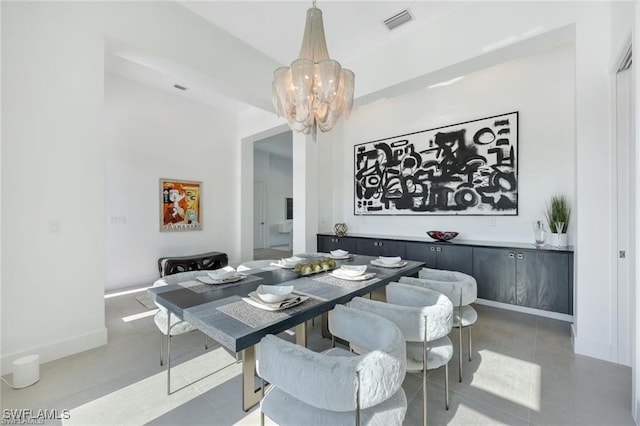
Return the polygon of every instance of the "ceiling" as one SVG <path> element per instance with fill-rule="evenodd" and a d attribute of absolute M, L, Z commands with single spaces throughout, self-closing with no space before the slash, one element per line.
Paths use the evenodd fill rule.
<path fill-rule="evenodd" d="M 455 12 L 459 8 L 464 6 L 469 2 L 401 1 L 333 1 L 318 2 L 324 17 L 325 32 L 330 55 L 348 69 L 349 62 L 401 37 L 405 36 L 434 20 Z M 297 58 L 302 39 L 307 9 L 311 7 L 311 1 L 257 1 L 177 1 L 181 5 L 283 65 L 287 65 Z M 180 64 L 172 63 L 162 58 L 154 58 L 130 45 L 114 40 L 108 40 L 105 65 L 107 71 L 161 90 L 234 113 L 249 109 L 250 105 L 224 95 L 206 80 L 197 78 Z M 391 31 L 386 28 L 382 21 L 407 8 L 413 17 L 411 21 Z M 188 86 L 188 90 L 182 91 L 173 87 L 176 83 Z"/>
<path fill-rule="evenodd" d="M 456 10 L 465 6 L 467 2 L 455 1 L 342 1 L 319 1 L 316 6 L 322 10 L 328 48 L 331 58 L 347 65 L 351 59 L 373 51 L 399 37 L 403 37 L 412 31 Z M 288 65 L 298 57 L 303 35 L 307 9 L 312 6 L 312 1 L 273 1 L 180 1 L 179 3 L 241 40 L 283 64 Z M 414 19 L 392 31 L 388 30 L 382 21 L 408 8 Z"/>

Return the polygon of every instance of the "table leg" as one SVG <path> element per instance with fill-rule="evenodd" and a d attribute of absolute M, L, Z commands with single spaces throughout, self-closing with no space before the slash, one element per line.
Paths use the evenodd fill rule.
<path fill-rule="evenodd" d="M 243 379 L 243 411 L 247 412 L 248 411 L 260 402 L 262 394 L 262 387 L 256 388 L 255 384 L 256 366 L 256 361 L 255 346 L 251 346 L 243 350 L 243 364 L 242 369 Z M 306 347 L 307 345 L 307 331 L 306 322 L 304 322 L 295 326 L 296 344 Z"/>
<path fill-rule="evenodd" d="M 255 349 L 254 345 L 243 350 L 243 364 L 242 368 L 243 376 L 243 411 L 247 412 L 248 411 L 260 402 L 261 394 L 261 388 L 256 390 L 255 381 L 256 362 Z"/>
<path fill-rule="evenodd" d="M 307 347 L 307 333 L 306 320 L 305 322 L 298 324 L 295 328 L 296 344 L 305 347 Z"/>
<path fill-rule="evenodd" d="M 332 336 L 328 328 L 328 313 L 323 313 L 321 316 L 321 334 L 323 338 L 331 338 Z"/>

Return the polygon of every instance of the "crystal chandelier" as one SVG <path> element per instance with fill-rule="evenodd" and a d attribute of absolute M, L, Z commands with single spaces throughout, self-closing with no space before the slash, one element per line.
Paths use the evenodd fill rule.
<path fill-rule="evenodd" d="M 339 62 L 329 58 L 325 37 L 321 10 L 317 8 L 314 0 L 313 5 L 307 12 L 303 41 L 298 59 L 292 62 L 291 67 L 281 67 L 275 70 L 273 85 L 273 103 L 279 116 L 286 117 L 293 130 L 307 134 L 311 133 L 315 136 L 317 127 L 324 132 L 331 130 L 343 113 L 346 119 L 352 110 L 355 74 L 351 71 L 342 68 Z"/>

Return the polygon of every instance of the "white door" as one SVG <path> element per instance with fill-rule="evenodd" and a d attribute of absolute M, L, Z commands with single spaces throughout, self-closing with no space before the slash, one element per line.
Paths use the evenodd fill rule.
<path fill-rule="evenodd" d="M 265 248 L 265 186 L 263 181 L 254 181 L 254 249 L 261 249 Z"/>
<path fill-rule="evenodd" d="M 631 329 L 633 317 L 632 283 L 635 269 L 634 257 L 635 237 L 635 198 L 635 152 L 633 122 L 633 85 L 631 68 L 617 72 L 616 79 L 617 174 L 617 238 L 618 242 L 617 283 L 617 362 L 624 365 L 631 365 L 632 349 L 632 340 Z"/>

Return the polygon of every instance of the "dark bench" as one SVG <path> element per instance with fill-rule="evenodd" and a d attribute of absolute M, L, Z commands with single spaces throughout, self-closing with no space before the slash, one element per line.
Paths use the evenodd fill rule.
<path fill-rule="evenodd" d="M 228 258 L 226 253 L 218 252 L 209 252 L 207 253 L 185 256 L 179 256 L 163 257 L 158 259 L 158 266 L 161 277 L 187 271 L 200 270 L 213 270 L 228 266 Z"/>

